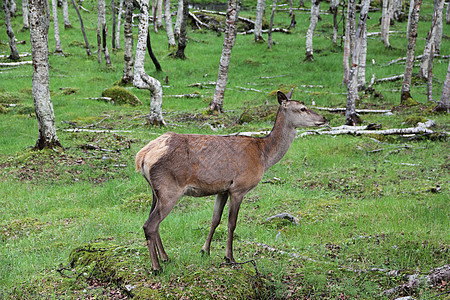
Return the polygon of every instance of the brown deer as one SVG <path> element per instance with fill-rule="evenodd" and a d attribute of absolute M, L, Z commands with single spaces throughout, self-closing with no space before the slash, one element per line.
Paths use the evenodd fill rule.
<path fill-rule="evenodd" d="M 280 104 L 274 126 L 269 135 L 261 138 L 242 136 L 224 136 L 166 133 L 149 143 L 136 154 L 136 167 L 149 183 L 153 193 L 153 200 L 149 217 L 143 226 L 153 270 L 158 272 L 160 268 L 157 253 L 164 262 L 168 259 L 160 238 L 159 229 L 160 224 L 170 212 L 181 196 L 186 195 L 197 197 L 216 195 L 211 227 L 205 243 L 202 248 L 203 253 L 209 254 L 211 241 L 215 230 L 220 222 L 225 203 L 229 197 L 228 235 L 225 255 L 225 259 L 231 262 L 235 262 L 232 251 L 233 237 L 239 209 L 244 196 L 260 182 L 266 170 L 279 161 L 287 152 L 296 135 L 296 128 L 323 125 L 327 119 L 305 107 L 302 103 L 291 100 L 292 91 L 286 95 L 278 90 L 277 97 Z"/>

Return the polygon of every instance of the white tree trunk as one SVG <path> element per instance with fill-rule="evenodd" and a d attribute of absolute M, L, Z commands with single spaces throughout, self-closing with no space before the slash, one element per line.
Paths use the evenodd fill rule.
<path fill-rule="evenodd" d="M 176 47 L 175 39 L 172 25 L 172 21 L 170 7 L 170 0 L 164 0 L 164 12 L 166 31 L 168 39 L 168 48 L 170 49 L 174 47 Z"/>
<path fill-rule="evenodd" d="M 390 24 L 392 16 L 393 4 L 394 0 L 383 0 L 382 16 L 381 27 L 381 38 L 384 44 L 387 48 L 391 47 L 389 40 L 389 34 Z"/>
<path fill-rule="evenodd" d="M 314 59 L 313 50 L 313 38 L 315 30 L 318 20 L 320 12 L 320 6 L 321 0 L 312 0 L 311 5 L 311 16 L 310 23 L 306 36 L 306 60 L 311 61 L 315 60 Z"/>
<path fill-rule="evenodd" d="M 366 27 L 366 23 L 370 1 L 371 0 L 363 0 L 360 14 L 359 18 L 357 31 L 355 35 L 354 46 L 352 49 L 351 68 L 349 74 L 349 79 L 347 87 L 347 97 L 346 116 L 346 120 L 345 124 L 355 126 L 360 120 L 356 113 L 356 109 L 355 104 L 358 97 L 358 90 L 357 86 L 358 80 L 358 67 L 360 56 L 362 46 L 364 38 L 364 28 Z"/>
<path fill-rule="evenodd" d="M 449 113 L 450 107 L 450 61 L 449 64 L 445 81 L 444 82 L 443 88 L 441 96 L 440 105 L 444 107 L 446 109 L 447 113 Z"/>
<path fill-rule="evenodd" d="M 70 22 L 68 8 L 68 0 L 62 0 L 63 16 L 63 20 L 65 29 L 73 27 L 72 26 Z"/>
<path fill-rule="evenodd" d="M 391 17 L 395 20 L 397 21 L 401 21 L 403 14 L 402 9 L 404 0 L 393 0 L 393 8 Z"/>
<path fill-rule="evenodd" d="M 15 0 L 9 0 L 10 9 L 10 13 L 12 17 L 15 17 L 17 7 L 16 6 Z"/>
<path fill-rule="evenodd" d="M 177 36 L 178 37 L 180 33 L 180 29 L 183 16 L 183 0 L 178 0 L 177 15 L 174 32 L 175 36 Z"/>
<path fill-rule="evenodd" d="M 264 41 L 263 37 L 262 36 L 262 31 L 263 19 L 265 12 L 265 0 L 258 0 L 257 3 L 256 14 L 254 31 L 254 36 L 255 42 Z"/>
<path fill-rule="evenodd" d="M 417 31 L 419 16 L 422 0 L 413 0 L 413 8 L 411 13 L 409 17 L 409 26 L 408 30 L 409 34 L 408 38 L 407 57 L 405 64 L 405 70 L 402 87 L 401 94 L 401 103 L 403 104 L 409 98 L 411 98 L 410 89 L 411 82 L 412 76 L 412 72 L 414 63 L 416 42 L 417 35 Z"/>
<path fill-rule="evenodd" d="M 158 0 L 152 0 L 152 9 L 153 25 L 153 29 L 156 34 L 158 32 L 157 19 L 157 10 Z"/>
<path fill-rule="evenodd" d="M 235 0 L 228 0 L 228 5 L 226 19 L 226 28 L 225 35 L 221 57 L 219 67 L 219 71 L 218 78 L 212 102 L 210 106 L 210 110 L 216 111 L 223 112 L 223 101 L 226 85 L 228 73 L 229 66 L 231 57 L 231 52 L 235 42 L 236 36 L 237 27 L 237 23 L 239 8 L 240 0 L 239 3 Z"/>
<path fill-rule="evenodd" d="M 29 19 L 28 4 L 28 0 L 22 0 L 22 4 L 23 20 L 23 30 L 28 30 L 29 28 Z M 7 0 L 3 0 L 5 1 Z"/>
<path fill-rule="evenodd" d="M 416 0 L 410 0 L 409 10 L 408 17 L 407 29 L 406 36 L 409 37 L 410 35 L 410 31 L 409 33 L 410 29 L 411 17 L 414 7 L 414 1 Z M 404 0 L 407 1 L 409 0 Z"/>
<path fill-rule="evenodd" d="M 97 55 L 98 63 L 101 63 L 102 57 L 101 59 L 102 45 L 102 11 L 104 11 L 105 1 L 106 0 L 96 0 L 98 1 L 97 6 L 97 32 L 96 30 L 97 36 Z M 102 7 L 103 5 L 103 9 Z"/>
<path fill-rule="evenodd" d="M 133 0 L 126 0 L 125 6 L 126 8 L 125 12 L 124 25 L 124 62 L 125 60 L 124 73 L 122 78 L 122 82 L 125 83 L 131 82 L 133 79 L 133 67 L 134 63 L 133 58 L 133 31 L 132 20 L 134 7 Z"/>
<path fill-rule="evenodd" d="M 162 22 L 163 16 L 163 1 L 165 0 L 157 0 L 157 26 L 158 28 L 162 28 L 163 26 Z"/>
<path fill-rule="evenodd" d="M 55 119 L 52 103 L 50 96 L 49 83 L 48 39 L 49 22 L 48 5 L 47 0 L 30 0 L 29 4 L 30 30 L 33 68 L 32 91 L 36 116 L 37 116 L 39 132 L 38 139 L 35 148 L 39 149 L 61 147 L 61 145 L 56 134 Z"/>
<path fill-rule="evenodd" d="M 124 0 L 120 0 L 119 5 L 118 18 L 117 22 L 116 33 L 115 37 L 116 41 L 115 44 L 117 49 L 120 49 L 120 39 L 121 25 L 121 21 L 123 8 L 123 4 Z"/>
<path fill-rule="evenodd" d="M 144 0 L 139 2 L 140 6 L 140 9 L 138 41 L 136 47 L 135 61 L 134 78 L 133 83 L 136 88 L 149 90 L 151 94 L 151 102 L 150 107 L 149 122 L 154 125 L 165 125 L 165 123 L 162 114 L 162 99 L 163 93 L 161 83 L 156 79 L 148 75 L 145 71 L 144 67 L 146 48 L 148 30 L 149 10 L 149 5 L 147 1 Z"/>
<path fill-rule="evenodd" d="M 330 11 L 332 12 L 333 16 L 333 43 L 335 44 L 337 43 L 338 29 L 337 15 L 338 11 L 339 4 L 339 0 L 331 0 L 330 7 Z"/>
<path fill-rule="evenodd" d="M 20 59 L 17 47 L 16 45 L 15 36 L 11 23 L 11 19 L 10 4 L 9 0 L 4 0 L 3 3 L 5 14 L 5 18 L 6 30 L 9 40 L 10 50 L 10 54 L 9 58 L 13 60 L 18 60 Z"/>
<path fill-rule="evenodd" d="M 437 26 L 440 18 L 442 24 L 442 13 L 444 2 L 444 0 L 435 0 L 435 7 L 433 19 L 431 27 L 427 37 L 422 58 L 421 61 L 418 76 L 422 78 L 428 78 L 428 67 L 431 57 L 431 51 L 433 47 L 436 52 L 436 35 L 438 30 Z M 442 35 L 442 30 L 441 33 Z"/>
<path fill-rule="evenodd" d="M 347 85 L 349 78 L 349 73 L 350 69 L 349 64 L 349 60 L 351 53 L 351 49 L 355 48 L 353 47 L 354 42 L 356 17 L 356 0 L 349 0 L 348 2 L 347 15 L 347 19 L 345 37 L 344 45 L 343 64 L 343 85 Z"/>
<path fill-rule="evenodd" d="M 59 26 L 57 10 L 57 0 L 52 0 L 53 21 L 54 25 L 54 29 L 55 45 L 55 53 L 60 53 L 64 52 L 62 50 L 59 31 Z"/>
<path fill-rule="evenodd" d="M 443 32 L 443 16 L 444 4 L 444 0 L 435 0 L 434 3 L 434 12 L 439 16 L 437 16 L 435 33 L 434 38 L 434 43 L 435 47 L 434 48 L 436 54 L 440 54 L 442 36 Z"/>
<path fill-rule="evenodd" d="M 446 15 L 446 24 L 450 24 L 450 0 L 447 4 Z"/>
<path fill-rule="evenodd" d="M 363 34 L 361 44 L 361 50 L 359 58 L 358 69 L 358 91 L 363 90 L 365 89 L 366 77 L 366 68 L 367 48 L 367 22 L 364 22 Z"/>
<path fill-rule="evenodd" d="M 272 36 L 273 22 L 277 4 L 277 0 L 273 0 L 271 16 L 270 21 L 268 33 L 268 48 L 271 49 L 273 43 Z"/>

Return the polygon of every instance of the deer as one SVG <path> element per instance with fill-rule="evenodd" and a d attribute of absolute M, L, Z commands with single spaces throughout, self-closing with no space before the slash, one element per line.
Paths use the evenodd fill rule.
<path fill-rule="evenodd" d="M 298 127 L 308 127 L 324 125 L 327 121 L 323 116 L 309 109 L 303 104 L 292 99 L 292 90 L 286 94 L 277 90 L 277 97 L 279 105 L 275 122 L 272 131 L 265 137 L 256 137 L 233 135 L 221 135 L 179 134 L 172 132 L 168 132 L 151 141 L 136 154 L 136 170 L 142 174 L 149 184 L 153 195 L 152 203 L 149 216 L 143 227 L 151 262 L 152 271 L 157 274 L 162 270 L 157 255 L 163 262 L 168 260 L 168 256 L 164 250 L 159 231 L 160 224 L 168 215 L 177 202 L 179 198 L 185 195 L 197 197 L 216 195 L 210 231 L 201 250 L 203 254 L 209 255 L 211 242 L 216 228 L 220 223 L 225 204 L 229 198 L 228 226 L 227 239 L 224 259 L 228 262 L 235 263 L 233 255 L 233 236 L 236 226 L 239 209 L 245 195 L 258 185 L 266 171 L 283 158 L 296 136 Z"/>

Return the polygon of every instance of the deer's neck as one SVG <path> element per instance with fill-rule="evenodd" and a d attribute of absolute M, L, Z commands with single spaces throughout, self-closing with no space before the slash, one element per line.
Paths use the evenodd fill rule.
<path fill-rule="evenodd" d="M 282 159 L 287 152 L 290 146 L 295 138 L 296 134 L 296 129 L 286 120 L 285 113 L 280 109 L 277 115 L 274 126 L 271 132 L 268 136 L 264 138 L 265 167 L 265 171 L 268 169 Z"/>

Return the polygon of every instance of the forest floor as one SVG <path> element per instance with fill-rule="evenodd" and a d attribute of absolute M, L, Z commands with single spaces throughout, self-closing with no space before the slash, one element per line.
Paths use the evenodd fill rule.
<path fill-rule="evenodd" d="M 146 72 L 164 83 L 163 114 L 168 127 L 151 127 L 146 122 L 150 98 L 148 91 L 125 87 L 142 101 L 142 106 L 119 105 L 93 100 L 120 80 L 124 64 L 122 49 L 111 51 L 112 67 L 86 54 L 76 14 L 71 12 L 72 29 L 60 29 L 65 55 L 50 55 L 50 86 L 58 134 L 64 149 L 33 151 L 38 132 L 31 90 L 32 69 L 30 65 L 0 68 L 0 201 L 0 299 L 166 299 L 392 299 L 410 295 L 417 299 L 449 299 L 450 285 L 446 277 L 432 281 L 430 276 L 448 268 L 450 253 L 449 183 L 450 155 L 448 148 L 449 116 L 432 112 L 436 104 L 426 100 L 426 83 L 414 78 L 412 93 L 417 105 L 399 106 L 401 81 L 376 83 L 372 92 L 361 92 L 357 109 L 386 109 L 392 112 L 360 114 L 364 125 L 377 124 L 383 129 L 413 128 L 420 122 L 434 120 L 433 134 L 389 135 L 316 134 L 303 136 L 309 129 L 302 129 L 285 157 L 267 172 L 259 185 L 246 196 L 241 207 L 235 234 L 234 255 L 239 264 L 228 265 L 223 259 L 226 242 L 226 216 L 216 231 L 208 258 L 200 254 L 211 220 L 215 197 L 195 198 L 183 196 L 161 226 L 161 236 L 170 260 L 162 264 L 163 272 L 153 275 L 142 229 L 151 205 L 151 191 L 142 176 L 134 170 L 134 155 L 148 142 L 164 132 L 211 134 L 227 134 L 271 130 L 278 101 L 274 97 L 277 90 L 294 90 L 293 98 L 302 101 L 309 107 L 346 107 L 346 88 L 342 86 L 342 46 L 332 44 L 332 15 L 323 14 L 314 38 L 315 62 L 304 62 L 304 39 L 309 23 L 308 11 L 296 11 L 297 26 L 290 34 L 273 33 L 275 44 L 270 51 L 264 43 L 254 44 L 252 35 L 239 35 L 233 51 L 224 102 L 225 114 L 211 114 L 206 110 L 212 98 L 223 41 L 223 34 L 189 27 L 185 61 L 170 58 L 164 29 L 151 34 L 153 48 L 164 70 L 157 73 L 147 56 Z M 378 79 L 404 73 L 404 64 L 390 62 L 406 55 L 405 21 L 392 26 L 391 49 L 385 49 L 378 36 L 368 40 L 367 81 L 374 75 Z M 84 0 L 83 20 L 91 43 L 96 40 L 96 3 Z M 432 4 L 423 3 L 416 54 L 420 55 L 431 23 Z M 435 58 L 433 95 L 439 99 L 449 59 Z M 19 14 L 13 22 L 20 53 L 30 52 L 29 33 L 21 31 L 21 18 Z M 330 128 L 344 124 L 344 114 L 316 110 L 328 119 Z M 275 27 L 288 28 L 290 21 L 287 12 L 279 9 L 275 17 Z M 441 55 L 450 55 L 449 25 L 444 25 Z M 380 12 L 370 12 L 368 32 L 378 32 Z M 0 33 L 0 54 L 9 54 L 6 32 Z M 270 217 L 282 213 L 293 215 L 294 221 Z M 249 18 L 254 11 L 244 9 L 240 15 Z M 54 49 L 52 22 L 49 48 Z M 194 93 L 201 97 L 173 97 Z M 321 9 L 326 10 L 329 4 L 324 2 Z"/>

